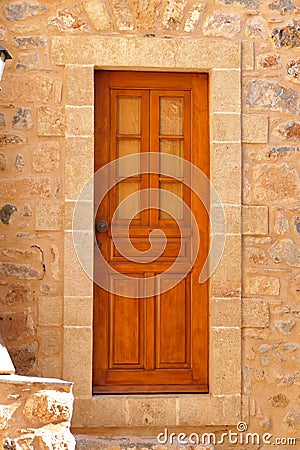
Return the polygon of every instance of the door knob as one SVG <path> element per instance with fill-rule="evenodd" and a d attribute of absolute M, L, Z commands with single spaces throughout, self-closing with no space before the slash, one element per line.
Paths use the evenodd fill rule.
<path fill-rule="evenodd" d="M 101 233 L 103 233 L 107 231 L 108 229 L 108 224 L 105 220 L 101 220 L 97 222 L 96 223 L 96 230 Z"/>

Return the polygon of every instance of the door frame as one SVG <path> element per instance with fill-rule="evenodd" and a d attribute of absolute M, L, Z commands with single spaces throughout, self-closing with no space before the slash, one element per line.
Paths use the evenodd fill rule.
<path fill-rule="evenodd" d="M 63 378 L 75 381 L 75 406 L 73 426 L 120 426 L 143 426 L 150 422 L 154 426 L 177 425 L 234 425 L 242 418 L 241 373 L 241 138 L 241 94 L 240 87 L 241 65 L 241 52 L 240 43 L 221 39 L 169 39 L 134 37 L 89 37 L 52 37 L 52 62 L 65 68 L 65 81 L 67 104 L 65 109 L 57 107 L 65 117 L 66 174 L 65 181 L 65 215 L 70 218 L 80 191 L 85 183 L 93 174 L 93 130 L 94 122 L 93 91 L 93 69 L 116 70 L 204 72 L 209 73 L 210 83 L 210 134 L 211 178 L 225 207 L 225 215 L 234 219 L 227 222 L 226 247 L 220 264 L 210 280 L 210 394 L 135 395 L 132 399 L 126 395 L 108 396 L 102 395 L 92 396 L 92 305 L 93 283 L 82 268 L 74 252 L 73 235 L 79 235 L 86 243 L 86 259 L 91 263 L 88 272 L 93 273 L 92 266 L 94 220 L 93 215 L 93 195 L 91 191 L 79 205 L 82 211 L 82 221 L 73 231 L 71 222 L 66 222 L 64 256 L 64 300 L 65 304 L 62 372 Z M 251 65 L 251 50 L 245 49 L 244 55 L 249 54 L 244 64 Z M 82 169 L 75 180 L 74 171 L 79 164 Z M 84 88 L 84 105 L 82 93 L 74 81 Z M 226 177 L 230 173 L 230 185 Z M 211 205 L 211 216 L 215 206 Z"/>

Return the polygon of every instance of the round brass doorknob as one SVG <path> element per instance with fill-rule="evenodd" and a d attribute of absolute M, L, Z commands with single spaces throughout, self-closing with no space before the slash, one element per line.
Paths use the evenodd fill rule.
<path fill-rule="evenodd" d="M 101 233 L 103 233 L 107 231 L 108 229 L 108 224 L 105 220 L 101 220 L 97 222 L 96 223 L 96 230 Z"/>

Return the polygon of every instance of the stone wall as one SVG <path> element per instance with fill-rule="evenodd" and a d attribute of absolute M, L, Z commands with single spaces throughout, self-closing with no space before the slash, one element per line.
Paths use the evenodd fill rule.
<path fill-rule="evenodd" d="M 197 38 L 242 42 L 243 55 L 242 90 L 243 184 L 243 280 L 242 284 L 243 368 L 243 408 L 245 420 L 259 433 L 269 431 L 279 436 L 296 436 L 300 428 L 300 411 L 298 394 L 300 381 L 299 320 L 300 277 L 299 273 L 300 259 L 299 241 L 300 225 L 299 184 L 300 122 L 299 118 L 300 48 L 300 10 L 295 0 L 209 0 L 203 1 L 181 0 L 111 0 L 45 1 L 29 1 L 2 2 L 3 20 L 0 29 L 0 38 L 13 56 L 13 61 L 7 63 L 2 83 L 0 124 L 1 254 L 0 271 L 1 275 L 0 331 L 10 351 L 18 373 L 60 377 L 63 373 L 63 320 L 69 301 L 63 301 L 63 230 L 71 227 L 72 202 L 64 208 L 65 195 L 76 199 L 78 185 L 71 180 L 79 180 L 86 161 L 74 164 L 81 156 L 68 151 L 67 184 L 64 169 L 66 154 L 64 135 L 66 130 L 75 136 L 90 134 L 90 122 L 74 117 L 74 122 L 66 123 L 64 105 L 90 104 L 90 99 L 85 98 L 85 76 L 82 71 L 72 72 L 74 90 L 68 90 L 64 84 L 65 68 L 51 63 L 51 41 L 54 36 L 78 37 L 78 42 L 89 36 L 138 36 L 148 40 L 156 37 L 174 40 L 179 37 L 188 41 Z M 229 113 L 234 99 L 230 99 L 231 85 L 237 81 L 229 77 L 226 82 L 228 89 L 218 99 Z M 219 302 L 218 309 L 221 319 L 228 320 L 227 304 Z M 228 163 L 228 179 L 234 168 Z M 75 322 L 81 326 L 83 318 L 77 316 Z M 80 334 L 76 335 L 76 342 L 80 345 Z M 86 301 L 81 298 L 79 310 Z M 226 280 L 230 291 L 230 275 Z"/>
<path fill-rule="evenodd" d="M 70 426 L 73 404 L 72 383 L 65 382 L 53 379 L 46 379 L 12 375 L 0 375 L 0 448 L 10 450 L 24 450 L 28 449 L 43 450 L 66 449 L 71 450 L 75 450 L 75 440 L 70 431 Z"/>

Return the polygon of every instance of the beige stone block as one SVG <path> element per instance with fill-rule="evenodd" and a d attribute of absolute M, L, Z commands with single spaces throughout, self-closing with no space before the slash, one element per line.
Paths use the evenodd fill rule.
<path fill-rule="evenodd" d="M 93 105 L 94 103 L 93 87 L 94 79 L 94 71 L 93 66 L 66 66 L 66 105 Z"/>
<path fill-rule="evenodd" d="M 267 302 L 263 300 L 257 299 L 247 298 L 242 300 L 242 326 L 252 328 L 267 328 L 269 325 L 269 306 Z"/>
<path fill-rule="evenodd" d="M 72 64 L 93 65 L 105 68 L 117 67 L 150 68 L 182 68 L 192 70 L 218 68 L 239 68 L 241 63 L 240 48 L 240 42 L 220 39 L 190 39 L 178 38 L 174 40 L 161 38 L 149 39 L 142 37 L 133 37 L 129 38 L 116 36 L 83 36 L 79 39 L 69 36 L 65 39 L 54 39 L 52 43 L 52 59 L 55 64 Z"/>
<path fill-rule="evenodd" d="M 231 205 L 219 205 L 221 206 L 212 205 L 210 213 L 210 219 L 213 224 L 212 231 L 213 233 L 222 232 L 224 225 L 224 217 L 225 219 L 225 224 L 226 234 L 241 234 L 241 206 Z"/>
<path fill-rule="evenodd" d="M 73 427 L 79 427 L 81 428 L 86 427 L 90 428 L 109 427 L 121 427 L 127 425 L 127 398 L 124 396 L 97 396 L 87 399 L 81 399 L 75 396 L 74 409 L 72 421 Z"/>
<path fill-rule="evenodd" d="M 66 106 L 66 132 L 68 136 L 93 136 L 94 130 L 94 108 L 91 106 L 84 106 L 78 107 L 74 106 Z"/>
<path fill-rule="evenodd" d="M 242 411 L 241 415 L 242 421 L 246 422 L 248 424 L 250 420 L 250 404 L 249 397 L 245 395 L 243 395 L 242 398 Z"/>
<path fill-rule="evenodd" d="M 88 297 L 92 296 L 93 290 L 93 281 L 84 270 L 78 260 L 77 254 L 76 254 L 73 241 L 72 233 L 65 233 L 65 252 L 64 259 L 69 263 L 65 265 L 64 276 L 64 290 L 65 296 Z M 82 264 L 84 265 L 89 262 L 92 263 L 93 259 L 93 252 L 87 249 L 82 256 Z M 90 265 L 87 265 L 88 269 L 90 270 Z M 83 248 L 85 244 L 85 241 L 83 241 Z"/>
<path fill-rule="evenodd" d="M 211 98 L 211 111 L 216 112 L 235 112 L 239 113 L 241 110 L 241 74 L 239 70 L 213 70 L 211 74 L 210 86 Z"/>
<path fill-rule="evenodd" d="M 59 327 L 52 327 L 50 330 L 45 327 L 40 327 L 38 333 L 39 349 L 39 353 L 41 358 L 46 357 L 52 357 L 61 353 L 62 349 L 62 329 Z"/>
<path fill-rule="evenodd" d="M 210 303 L 210 323 L 212 327 L 241 327 L 241 298 L 211 298 Z"/>
<path fill-rule="evenodd" d="M 89 200 L 93 200 L 93 180 L 91 178 L 94 172 L 94 143 L 92 138 L 70 137 L 66 139 L 66 158 L 65 181 L 65 194 L 67 200 L 77 200 L 78 197 L 81 191 L 85 186 L 88 181 L 90 181 L 85 199 L 86 200 L 89 193 L 91 194 Z"/>
<path fill-rule="evenodd" d="M 240 44 L 236 40 L 236 42 L 223 39 L 210 39 L 183 39 L 179 40 L 179 45 L 178 52 L 176 55 L 176 62 L 178 67 L 183 67 L 199 69 L 210 68 L 240 68 Z M 161 44 L 163 46 L 163 38 Z"/>
<path fill-rule="evenodd" d="M 59 170 L 60 154 L 60 146 L 58 141 L 47 141 L 45 142 L 40 142 L 37 146 L 32 148 L 32 163 L 33 167 L 36 172 L 48 172 L 55 171 Z"/>
<path fill-rule="evenodd" d="M 242 210 L 242 233 L 245 235 L 268 235 L 269 231 L 269 210 L 268 206 L 261 206 L 243 205 Z"/>
<path fill-rule="evenodd" d="M 211 161 L 211 180 L 217 192 L 222 203 L 240 205 L 241 203 L 241 181 L 242 179 L 241 164 L 242 159 L 241 154 L 241 145 L 237 143 L 215 143 L 211 145 L 212 156 Z"/>
<path fill-rule="evenodd" d="M 42 202 L 36 203 L 35 216 L 35 230 L 61 230 L 63 227 L 63 205 L 56 203 Z"/>
<path fill-rule="evenodd" d="M 54 355 L 47 357 L 39 358 L 38 364 L 39 372 L 40 376 L 48 378 L 52 378 L 61 379 L 62 377 L 62 359 L 61 355 Z"/>
<path fill-rule="evenodd" d="M 128 397 L 128 425 L 131 426 L 168 426 L 176 424 L 176 398 L 151 398 L 145 399 Z"/>
<path fill-rule="evenodd" d="M 227 236 L 226 241 L 225 248 L 218 265 L 215 271 L 211 277 L 211 292 L 214 297 L 239 297 L 241 294 L 241 240 L 239 236 Z M 212 248 L 211 261 L 211 266 L 217 262 L 217 254 L 219 254 L 217 244 L 215 248 Z"/>
<path fill-rule="evenodd" d="M 94 28 L 98 31 L 102 31 L 107 30 L 111 28 L 111 20 L 108 11 L 107 2 L 104 0 L 87 0 L 83 3 L 83 7 L 89 18 Z"/>
<path fill-rule="evenodd" d="M 242 141 L 245 143 L 268 143 L 268 116 L 263 114 L 242 114 Z"/>
<path fill-rule="evenodd" d="M 244 293 L 247 297 L 264 295 L 271 296 L 276 296 L 280 294 L 280 281 L 278 277 L 274 276 L 266 275 L 258 276 L 254 276 L 246 275 L 244 282 Z"/>
<path fill-rule="evenodd" d="M 241 393 L 241 328 L 212 327 L 211 331 L 210 342 L 211 353 L 210 374 L 210 391 L 213 395 L 236 394 Z"/>
<path fill-rule="evenodd" d="M 74 382 L 74 394 L 79 397 L 91 395 L 92 383 L 92 327 L 66 327 L 65 325 L 64 330 L 63 353 L 63 377 L 65 380 Z"/>
<path fill-rule="evenodd" d="M 211 113 L 211 137 L 212 141 L 217 142 L 237 142 L 241 140 L 241 119 L 240 114 L 230 113 Z"/>
<path fill-rule="evenodd" d="M 241 416 L 241 399 L 240 395 L 228 396 L 200 396 L 194 394 L 192 395 L 181 395 L 178 399 L 178 413 L 177 424 L 181 426 L 207 426 L 207 424 L 212 425 L 236 425 Z"/>
<path fill-rule="evenodd" d="M 241 58 L 242 62 L 242 70 L 245 71 L 250 71 L 254 70 L 254 45 L 253 41 L 242 41 L 241 44 L 241 48 L 242 54 Z"/>
<path fill-rule="evenodd" d="M 66 48 L 65 61 L 66 64 L 89 65 L 93 65 L 95 61 L 96 57 L 96 49 L 95 42 L 99 40 L 96 36 L 82 36 L 81 34 L 80 38 L 70 36 L 66 37 L 65 48 Z M 110 40 L 110 37 L 106 36 L 103 40 Z"/>
<path fill-rule="evenodd" d="M 52 107 L 42 106 L 38 108 L 38 117 L 37 134 L 40 136 L 63 136 L 65 132 L 65 112 L 64 108 L 60 106 Z"/>
<path fill-rule="evenodd" d="M 64 297 L 64 326 L 92 326 L 93 322 L 93 297 Z"/>
<path fill-rule="evenodd" d="M 65 37 L 61 36 L 53 36 L 51 39 L 51 60 L 54 65 L 65 65 L 66 61 L 66 42 Z"/>
<path fill-rule="evenodd" d="M 79 230 L 92 230 L 94 227 L 94 215 L 93 202 L 83 202 L 78 201 L 76 202 L 65 202 L 65 230 L 72 230 L 70 229 Z"/>
<path fill-rule="evenodd" d="M 61 326 L 63 317 L 63 307 L 62 298 L 58 297 L 48 297 L 44 296 L 39 298 L 38 303 L 38 324 L 42 326 Z"/>

